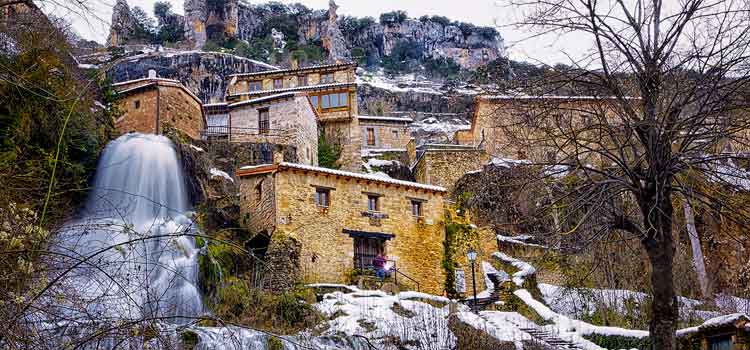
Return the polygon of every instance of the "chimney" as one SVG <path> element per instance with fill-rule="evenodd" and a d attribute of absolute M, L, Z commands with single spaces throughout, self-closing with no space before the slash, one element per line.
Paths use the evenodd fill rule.
<path fill-rule="evenodd" d="M 148 77 L 149 79 L 153 79 L 157 78 L 157 72 L 155 70 L 151 69 L 149 70 L 148 71 Z"/>
<path fill-rule="evenodd" d="M 293 58 L 290 63 L 291 67 L 291 69 L 299 69 L 299 62 L 298 60 Z"/>

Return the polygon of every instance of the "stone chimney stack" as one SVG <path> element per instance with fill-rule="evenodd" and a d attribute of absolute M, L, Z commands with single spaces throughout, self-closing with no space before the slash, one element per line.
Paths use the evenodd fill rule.
<path fill-rule="evenodd" d="M 299 69 L 299 61 L 296 59 L 292 58 L 290 64 L 291 65 L 291 69 Z"/>
<path fill-rule="evenodd" d="M 155 70 L 151 69 L 149 70 L 148 71 L 148 77 L 149 79 L 153 79 L 157 78 L 157 72 Z"/>

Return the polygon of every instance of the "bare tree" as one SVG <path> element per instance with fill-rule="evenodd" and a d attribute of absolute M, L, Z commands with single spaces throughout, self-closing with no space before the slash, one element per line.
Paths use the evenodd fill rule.
<path fill-rule="evenodd" d="M 517 25 L 535 30 L 541 34 L 563 34 L 590 41 L 592 49 L 565 69 L 556 68 L 556 72 L 534 86 L 534 94 L 549 96 L 536 99 L 510 97 L 495 110 L 495 134 L 504 136 L 492 150 L 501 154 L 511 146 L 527 152 L 535 165 L 544 167 L 546 175 L 566 175 L 574 177 L 573 185 L 558 186 L 548 208 L 561 214 L 566 222 L 561 229 L 568 239 L 573 234 L 586 234 L 584 241 L 590 241 L 615 231 L 638 240 L 650 259 L 653 300 L 650 330 L 653 349 L 670 350 L 675 348 L 675 333 L 678 311 L 673 272 L 676 241 L 673 237 L 673 201 L 682 196 L 729 220 L 742 224 L 747 217 L 747 210 L 731 199 L 733 191 L 742 190 L 748 174 L 739 166 L 747 157 L 747 134 L 750 123 L 748 105 L 750 70 L 750 3 L 743 0 L 710 1 L 702 0 L 684 0 L 679 2 L 607 0 L 508 0 L 506 5 L 523 14 Z M 548 97 L 562 91 L 577 98 Z"/>

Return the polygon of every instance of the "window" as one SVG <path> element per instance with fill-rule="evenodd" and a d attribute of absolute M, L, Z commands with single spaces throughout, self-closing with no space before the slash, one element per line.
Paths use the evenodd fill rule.
<path fill-rule="evenodd" d="M 411 201 L 411 205 L 412 215 L 415 217 L 421 217 L 423 216 L 422 207 L 422 201 L 413 200 Z"/>
<path fill-rule="evenodd" d="M 370 146 L 375 146 L 375 132 L 374 128 L 367 128 L 367 145 Z"/>
<path fill-rule="evenodd" d="M 259 110 L 259 122 L 258 126 L 259 134 L 268 134 L 270 130 L 270 119 L 269 110 L 266 108 Z"/>
<path fill-rule="evenodd" d="M 298 86 L 307 86 L 308 84 L 307 76 L 305 75 L 301 75 L 297 77 L 298 79 Z"/>
<path fill-rule="evenodd" d="M 333 83 L 334 81 L 334 74 L 332 73 L 325 73 L 320 75 L 320 82 L 321 84 L 326 83 Z"/>
<path fill-rule="evenodd" d="M 318 207 L 321 208 L 328 208 L 330 204 L 330 191 L 329 189 L 321 188 L 316 188 L 315 198 L 315 202 Z"/>
<path fill-rule="evenodd" d="M 385 240 L 383 239 L 364 237 L 354 237 L 353 241 L 354 245 L 354 263 L 356 269 L 371 269 L 373 266 L 373 259 L 379 254 L 385 254 Z"/>
<path fill-rule="evenodd" d="M 261 91 L 262 89 L 262 81 L 252 81 L 248 82 L 248 91 L 250 92 L 257 91 Z"/>
<path fill-rule="evenodd" d="M 135 109 L 139 109 L 140 107 L 140 100 L 135 100 L 134 103 L 134 107 Z"/>
<path fill-rule="evenodd" d="M 709 345 L 709 350 L 732 350 L 733 346 L 731 337 L 727 336 L 724 336 L 720 337 L 710 338 L 709 341 L 710 347 Z"/>
<path fill-rule="evenodd" d="M 313 105 L 317 108 L 324 109 L 344 107 L 348 107 L 348 93 L 344 92 L 345 93 L 336 93 L 328 94 L 317 96 L 311 96 L 311 101 Z M 320 104 L 317 102 L 320 101 Z"/>
<path fill-rule="evenodd" d="M 276 78 L 278 79 L 274 79 L 273 83 L 274 89 L 279 89 L 283 88 L 283 80 L 280 78 Z"/>
<path fill-rule="evenodd" d="M 368 195 L 368 211 L 372 212 L 376 212 L 379 211 L 379 196 L 375 195 Z"/>
<path fill-rule="evenodd" d="M 392 129 L 392 135 L 395 141 L 396 140 L 398 139 L 398 134 L 399 136 L 398 130 L 394 129 L 393 131 Z"/>

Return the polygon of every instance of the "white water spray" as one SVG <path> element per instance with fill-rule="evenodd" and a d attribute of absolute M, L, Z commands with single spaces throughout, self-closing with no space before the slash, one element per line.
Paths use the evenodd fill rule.
<path fill-rule="evenodd" d="M 198 268 L 197 259 L 199 251 L 195 246 L 193 235 L 195 231 L 191 218 L 182 170 L 172 143 L 164 136 L 136 134 L 127 134 L 113 141 L 105 148 L 98 165 L 94 186 L 81 219 L 67 226 L 62 236 L 64 247 L 86 262 L 76 269 L 70 283 L 79 291 L 81 299 L 89 303 L 86 312 L 103 318 L 130 319 L 159 318 L 174 322 L 202 314 L 203 308 L 197 285 Z"/>

